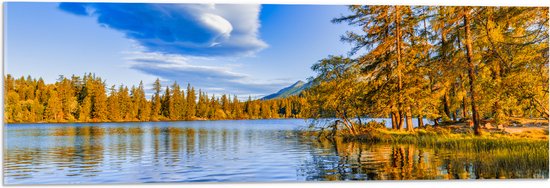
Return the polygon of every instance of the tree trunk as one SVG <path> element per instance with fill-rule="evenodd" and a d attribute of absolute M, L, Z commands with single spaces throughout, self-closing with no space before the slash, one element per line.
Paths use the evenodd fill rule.
<path fill-rule="evenodd" d="M 352 135 L 356 135 L 356 133 L 353 127 L 353 123 L 352 125 L 351 123 L 348 119 L 345 112 L 343 113 L 337 111 L 336 114 L 336 116 L 340 118 L 341 121 L 348 130 Z"/>
<path fill-rule="evenodd" d="M 463 117 L 465 120 L 468 116 L 467 112 L 466 97 L 464 96 L 462 100 L 462 109 L 463 107 L 462 112 Z"/>
<path fill-rule="evenodd" d="M 348 120 L 345 118 L 343 118 L 343 121 L 342 121 L 344 125 L 348 128 L 349 132 L 353 135 L 356 135 L 356 133 L 354 129 L 352 124 L 350 124 Z"/>
<path fill-rule="evenodd" d="M 351 122 L 347 117 L 344 117 L 344 123 L 348 128 L 349 129 L 351 134 L 353 135 L 357 135 L 357 132 L 356 132 L 354 127 L 352 123 Z"/>
<path fill-rule="evenodd" d="M 400 111 L 398 118 L 398 128 L 399 130 L 403 130 L 404 128 L 403 123 L 404 125 L 404 116 L 403 118 L 404 114 L 401 112 Z"/>
<path fill-rule="evenodd" d="M 450 62 L 447 61 L 447 47 L 448 49 L 447 43 L 447 39 L 446 35 L 447 33 L 444 29 L 441 33 L 441 50 L 440 54 L 441 58 L 441 65 L 448 66 L 450 66 Z M 443 94 L 443 109 L 446 116 L 450 119 L 451 117 L 448 99 L 447 96 L 447 92 L 446 90 Z"/>
<path fill-rule="evenodd" d="M 403 103 L 402 94 L 402 76 L 401 67 L 402 61 L 401 42 L 401 38 L 400 13 L 400 6 L 395 6 L 395 17 L 394 21 L 396 26 L 396 40 L 397 60 L 396 64 L 398 83 L 398 115 L 399 113 L 398 122 L 398 128 L 400 131 L 403 127 L 403 112 L 402 107 Z"/>
<path fill-rule="evenodd" d="M 390 114 L 391 116 L 392 126 L 392 130 L 396 130 L 398 128 L 397 125 L 398 127 L 397 122 L 397 118 L 395 114 L 395 112 L 391 112 Z"/>
<path fill-rule="evenodd" d="M 418 128 L 424 128 L 423 117 L 422 116 L 418 116 L 417 120 L 418 118 Z"/>
<path fill-rule="evenodd" d="M 473 129 L 475 135 L 480 135 L 481 133 L 479 117 L 475 100 L 477 96 L 475 90 L 475 86 L 474 86 L 476 78 L 475 71 L 476 66 L 473 60 L 473 55 L 472 36 L 470 28 L 470 7 L 464 7 L 464 12 L 463 19 L 465 27 L 465 43 L 467 56 L 468 68 L 468 73 L 470 88 L 469 87 L 470 93 L 471 106 L 472 114 L 472 118 L 474 125 Z"/>
<path fill-rule="evenodd" d="M 413 128 L 412 116 L 411 109 L 410 107 L 407 107 L 406 112 L 406 127 L 407 131 L 411 131 L 415 130 Z"/>
<path fill-rule="evenodd" d="M 392 113 L 394 116 L 396 129 L 399 130 L 401 130 L 403 127 L 403 117 L 401 113 L 397 111 L 398 112 L 392 112 Z"/>
<path fill-rule="evenodd" d="M 462 101 L 462 112 L 463 118 L 464 120 L 468 118 L 468 113 L 466 100 L 466 96 L 463 96 Z M 461 85 L 461 89 L 466 92 L 467 92 L 467 89 L 465 87 L 463 82 L 464 78 L 462 74 L 461 73 L 459 77 L 460 79 L 462 84 Z M 460 38 L 461 37 L 457 37 L 458 43 L 458 48 L 459 50 L 463 48 L 461 46 L 462 42 Z M 461 29 L 457 28 L 457 35 L 460 36 L 460 30 Z"/>
<path fill-rule="evenodd" d="M 452 118 L 449 106 L 449 102 L 447 97 L 447 93 L 445 93 L 443 97 L 443 99 L 444 111 L 448 118 L 450 119 Z"/>
<path fill-rule="evenodd" d="M 488 24 L 493 22 L 493 8 L 488 6 L 487 10 L 488 14 L 487 21 L 485 25 L 485 29 L 487 38 L 491 46 L 491 47 L 493 54 L 501 61 L 494 63 L 496 64 L 492 67 L 493 69 L 493 81 L 497 83 L 497 88 L 495 91 L 497 96 L 493 105 L 492 114 L 493 112 L 493 118 L 497 124 L 500 124 L 504 118 L 504 114 L 501 106 L 499 102 L 500 102 L 501 93 L 502 87 L 501 76 L 502 78 L 502 69 L 501 64 L 505 64 L 505 61 L 500 55 L 496 48 L 491 36 L 492 30 L 492 28 Z"/>

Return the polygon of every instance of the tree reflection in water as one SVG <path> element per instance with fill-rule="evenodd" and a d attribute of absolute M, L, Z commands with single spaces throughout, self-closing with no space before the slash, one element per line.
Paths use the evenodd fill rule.
<path fill-rule="evenodd" d="M 387 144 L 369 144 L 353 142 L 345 142 L 339 139 L 312 140 L 311 158 L 305 161 L 298 171 L 300 176 L 304 176 L 306 180 L 326 180 L 330 181 L 345 180 L 415 180 L 438 179 L 507 179 L 530 178 L 548 178 L 548 155 L 542 150 L 534 154 L 522 151 L 517 151 L 505 149 L 496 149 L 489 151 L 470 152 L 431 148 L 424 148 L 411 145 Z"/>

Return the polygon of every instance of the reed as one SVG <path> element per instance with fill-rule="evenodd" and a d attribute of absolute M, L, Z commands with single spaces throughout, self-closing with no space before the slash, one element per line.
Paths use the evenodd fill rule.
<path fill-rule="evenodd" d="M 487 133 L 481 136 L 474 136 L 473 134 L 465 133 L 452 133 L 448 130 L 443 129 L 433 130 L 417 130 L 413 132 L 397 131 L 382 129 L 371 129 L 371 130 L 355 135 L 350 134 L 345 131 L 338 132 L 337 136 L 341 137 L 346 141 L 354 141 L 366 143 L 406 144 L 413 144 L 418 146 L 422 146 L 436 148 L 454 149 L 456 150 L 478 152 L 498 149 L 518 151 L 518 150 L 529 151 L 548 151 L 549 145 L 547 137 L 542 137 L 538 136 L 532 137 L 518 137 L 514 135 L 506 135 L 499 133 Z M 318 136 L 323 134 L 328 135 L 324 133 L 317 133 Z"/>

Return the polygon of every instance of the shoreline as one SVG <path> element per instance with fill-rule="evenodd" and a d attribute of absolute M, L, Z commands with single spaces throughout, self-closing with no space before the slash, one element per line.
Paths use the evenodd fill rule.
<path fill-rule="evenodd" d="M 340 139 L 347 142 L 353 142 L 373 144 L 412 144 L 422 146 L 435 146 L 443 148 L 451 147 L 449 148 L 461 147 L 464 145 L 472 145 L 476 146 L 496 148 L 519 144 L 521 145 L 531 143 L 544 144 L 546 148 L 549 146 L 549 126 L 542 126 L 538 127 L 511 127 L 505 129 L 520 129 L 518 130 L 510 131 L 494 129 L 490 130 L 484 128 L 480 136 L 474 135 L 472 130 L 464 132 L 452 127 L 439 127 L 417 128 L 412 132 L 401 130 L 393 130 L 385 128 L 367 128 L 369 129 L 354 135 L 345 130 L 341 129 L 334 132 L 327 130 L 305 132 L 303 136 L 307 136 L 321 140 L 325 139 L 332 140 Z"/>
<path fill-rule="evenodd" d="M 523 119 L 524 123 L 518 125 L 501 127 L 485 126 L 482 128 L 483 136 L 474 136 L 472 129 L 463 122 L 447 122 L 446 124 L 435 127 L 431 125 L 421 128 L 415 127 L 414 131 L 410 132 L 405 130 L 393 130 L 387 127 L 380 127 L 381 123 L 378 121 L 379 127 L 373 127 L 366 125 L 360 127 L 361 131 L 354 135 L 349 132 L 344 128 L 339 128 L 336 132 L 323 128 L 319 130 L 315 128 L 304 131 L 303 136 L 311 136 L 320 139 L 342 139 L 353 142 L 372 143 L 399 143 L 416 144 L 448 142 L 479 140 L 518 140 L 543 141 L 548 142 L 549 132 L 549 125 L 539 124 L 541 120 L 535 119 Z M 33 122 L 11 123 L 5 123 L 5 127 L 14 126 L 21 126 L 33 124 L 38 125 L 56 124 L 65 126 L 78 125 L 113 124 L 142 123 L 152 123 L 191 122 L 195 121 L 199 122 L 216 121 L 251 121 L 274 120 L 301 120 L 305 121 L 312 120 L 311 118 L 271 118 L 267 119 L 219 119 L 215 120 L 209 119 L 173 120 L 147 121 L 126 121 L 104 122 Z"/>
<path fill-rule="evenodd" d="M 233 121 L 250 120 L 254 121 L 255 120 L 285 120 L 296 119 L 296 120 L 300 119 L 305 120 L 311 118 L 263 118 L 261 119 L 203 119 L 181 120 L 170 120 L 148 121 L 112 121 L 90 122 L 13 122 L 11 123 L 3 122 L 4 125 L 17 125 L 38 124 L 93 124 L 110 123 L 114 124 L 133 123 L 146 123 L 167 122 L 181 122 L 202 121 Z"/>

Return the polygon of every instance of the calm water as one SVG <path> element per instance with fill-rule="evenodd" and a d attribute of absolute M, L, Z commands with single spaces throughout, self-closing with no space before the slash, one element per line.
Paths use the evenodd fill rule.
<path fill-rule="evenodd" d="M 30 124 L 6 126 L 4 153 L 4 184 L 67 184 L 167 182 L 256 182 L 334 180 L 435 179 L 514 178 L 548 178 L 548 162 L 526 163 L 530 165 L 507 165 L 497 157 L 493 160 L 483 160 L 477 155 L 455 153 L 435 148 L 419 148 L 409 145 L 372 145 L 325 140 L 320 141 L 300 136 L 300 130 L 308 126 L 304 120 L 241 120 L 237 121 L 201 121 L 179 122 L 82 124 Z M 483 158 L 493 158 L 488 154 L 484 154 Z"/>

